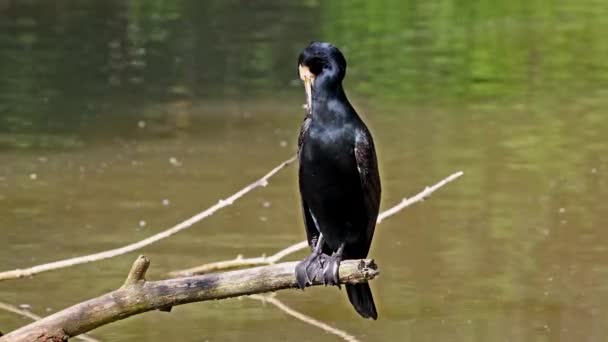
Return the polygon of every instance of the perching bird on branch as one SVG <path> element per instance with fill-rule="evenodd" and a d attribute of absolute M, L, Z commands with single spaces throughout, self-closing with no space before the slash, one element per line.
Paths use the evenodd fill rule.
<path fill-rule="evenodd" d="M 322 274 L 323 282 L 328 285 L 339 285 L 338 271 L 340 260 L 365 258 L 370 248 L 379 209 L 381 188 L 373 139 L 368 129 L 349 102 L 341 85 L 346 71 L 346 61 L 340 50 L 328 43 L 312 42 L 299 56 L 299 75 L 304 82 L 307 98 L 307 114 L 301 128 L 298 144 L 299 148 L 299 184 L 307 237 L 313 252 L 296 267 L 296 277 L 300 288 L 305 288 L 317 274 Z M 367 283 L 345 285 L 349 300 L 360 315 L 366 318 L 377 319 L 377 313 L 370 288 Z"/>

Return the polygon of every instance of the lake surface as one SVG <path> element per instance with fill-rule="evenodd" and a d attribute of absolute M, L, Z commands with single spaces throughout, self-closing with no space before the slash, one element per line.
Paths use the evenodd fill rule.
<path fill-rule="evenodd" d="M 378 226 L 371 252 L 383 274 L 371 283 L 380 316 L 376 323 L 360 319 L 338 289 L 320 287 L 304 291 L 281 291 L 277 297 L 293 308 L 350 333 L 364 341 L 605 341 L 608 334 L 608 115 L 608 2 L 599 0 L 567 1 L 315 1 L 90 1 L 68 2 L 0 0 L 0 269 L 9 270 L 118 247 L 160 232 L 235 192 L 294 154 L 305 96 L 297 76 L 297 54 L 310 40 L 330 40 L 343 50 L 349 63 L 345 85 L 348 95 L 373 132 L 380 159 L 384 209 L 461 169 L 466 175 Z M 242 255 L 270 254 L 304 238 L 295 165 L 272 177 L 269 184 L 191 228 L 142 250 L 152 261 L 148 279 L 164 279 L 170 271 Z M 171 313 L 150 312 L 99 328 L 91 334 L 104 341 L 340 341 L 337 337 L 293 319 L 272 306 L 245 298 L 192 304 L 174 308 Z M 33 278 L 0 282 L 0 301 L 30 305 L 33 312 L 44 315 L 119 287 L 137 253 L 99 262 L 41 274 Z M 0 330 L 5 332 L 29 322 L 8 312 L 0 312 Z"/>

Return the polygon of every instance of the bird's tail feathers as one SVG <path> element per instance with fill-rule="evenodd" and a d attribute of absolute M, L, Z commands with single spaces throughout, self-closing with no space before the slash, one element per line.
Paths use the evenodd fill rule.
<path fill-rule="evenodd" d="M 358 284 L 345 284 L 347 294 L 350 301 L 353 306 L 360 315 L 365 318 L 377 319 L 377 312 L 370 287 L 368 283 L 362 283 Z"/>

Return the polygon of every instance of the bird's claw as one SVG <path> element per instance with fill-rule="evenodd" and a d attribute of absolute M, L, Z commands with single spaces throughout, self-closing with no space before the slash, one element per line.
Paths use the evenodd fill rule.
<path fill-rule="evenodd" d="M 303 290 L 306 286 L 311 284 L 311 281 L 308 274 L 306 260 L 304 260 L 296 265 L 295 270 L 296 283 L 298 287 L 299 288 Z"/>
<path fill-rule="evenodd" d="M 327 285 L 331 286 L 334 285 L 341 289 L 339 278 L 339 267 L 342 257 L 337 255 L 333 255 L 328 257 L 323 268 L 323 284 L 327 286 Z"/>
<path fill-rule="evenodd" d="M 296 281 L 298 288 L 303 289 L 307 286 L 312 284 L 314 280 L 319 278 L 318 275 L 323 271 L 325 263 L 324 257 L 327 257 L 322 254 L 313 253 L 307 257 L 302 261 L 296 265 L 295 269 L 295 273 Z"/>

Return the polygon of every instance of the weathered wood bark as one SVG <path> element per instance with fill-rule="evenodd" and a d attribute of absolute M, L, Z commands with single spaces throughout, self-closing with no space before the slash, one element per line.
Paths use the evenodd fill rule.
<path fill-rule="evenodd" d="M 297 262 L 290 262 L 235 271 L 156 281 L 147 281 L 143 278 L 150 262 L 141 255 L 135 262 L 123 286 L 116 290 L 96 298 L 80 303 L 0 337 L 0 342 L 29 341 L 62 341 L 109 323 L 151 310 L 169 311 L 172 306 L 195 302 L 254 294 L 296 287 L 294 272 Z M 348 260 L 341 263 L 339 273 L 341 283 L 354 283 L 365 282 L 376 277 L 379 273 L 373 260 Z M 316 279 L 313 285 L 322 285 Z"/>

